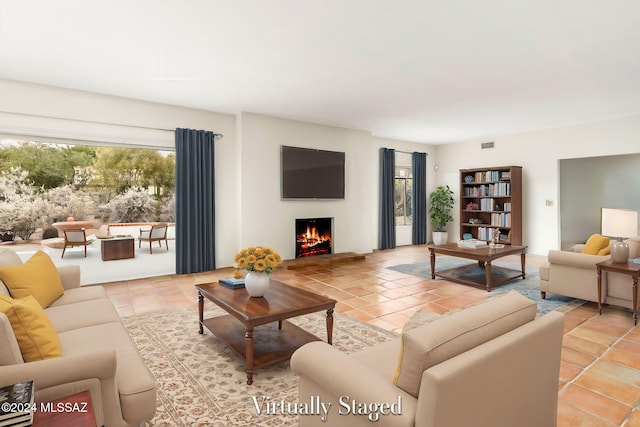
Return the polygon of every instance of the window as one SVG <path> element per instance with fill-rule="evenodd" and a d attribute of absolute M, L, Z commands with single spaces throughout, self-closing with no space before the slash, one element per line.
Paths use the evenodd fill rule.
<path fill-rule="evenodd" d="M 399 226 L 412 224 L 412 171 L 410 167 L 396 167 L 395 172 L 395 207 L 396 225 Z"/>

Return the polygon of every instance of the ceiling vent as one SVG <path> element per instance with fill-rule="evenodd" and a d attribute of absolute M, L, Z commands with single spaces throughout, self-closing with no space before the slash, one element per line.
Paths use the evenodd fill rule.
<path fill-rule="evenodd" d="M 486 143 L 481 143 L 481 149 L 485 149 L 494 148 L 494 142 L 484 142 Z"/>

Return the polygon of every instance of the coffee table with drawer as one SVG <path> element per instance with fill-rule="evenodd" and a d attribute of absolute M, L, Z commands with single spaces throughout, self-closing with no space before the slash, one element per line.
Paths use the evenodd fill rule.
<path fill-rule="evenodd" d="M 264 297 L 250 297 L 245 288 L 231 289 L 217 283 L 200 284 L 195 286 L 198 293 L 199 333 L 204 334 L 204 326 L 246 361 L 247 384 L 253 384 L 253 370 L 283 361 L 288 360 L 296 349 L 308 342 L 321 339 L 286 320 L 295 317 L 321 311 L 326 311 L 327 342 L 332 345 L 333 316 L 336 300 L 282 283 L 271 279 L 269 288 Z M 227 315 L 204 319 L 204 299 L 209 300 L 227 312 Z"/>

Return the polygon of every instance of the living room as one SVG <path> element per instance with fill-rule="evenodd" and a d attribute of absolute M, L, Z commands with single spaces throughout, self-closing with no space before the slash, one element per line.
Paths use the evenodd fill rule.
<path fill-rule="evenodd" d="M 469 78 L 472 68 L 465 65 L 467 74 L 456 74 L 442 91 L 447 93 L 442 98 L 423 91 L 420 82 L 430 76 L 414 62 L 400 62 L 402 69 L 419 68 L 411 78 L 403 82 L 403 73 L 385 81 L 378 78 L 387 72 L 390 62 L 379 52 L 369 57 L 350 84 L 354 93 L 342 86 L 329 93 L 336 98 L 327 101 L 309 88 L 310 110 L 298 111 L 295 96 L 305 92 L 304 87 L 326 82 L 313 77 L 304 85 L 263 84 L 261 64 L 268 65 L 270 57 L 252 58 L 253 63 L 245 64 L 239 76 L 240 84 L 226 91 L 216 86 L 221 99 L 227 93 L 248 85 L 260 102 L 250 103 L 251 94 L 223 108 L 212 108 L 217 95 L 207 92 L 212 104 L 178 102 L 170 94 L 178 84 L 212 84 L 219 77 L 209 78 L 210 63 L 184 76 L 172 65 L 158 75 L 137 70 L 146 54 L 153 56 L 157 67 L 166 60 L 161 48 L 137 51 L 122 68 L 130 70 L 131 75 L 114 77 L 80 67 L 61 67 L 59 58 L 70 57 L 71 43 L 59 42 L 56 60 L 36 50 L 13 48 L 32 59 L 27 65 L 42 71 L 39 78 L 17 67 L 20 57 L 10 57 L 0 76 L 0 134 L 10 136 L 30 137 L 52 141 L 142 147 L 171 150 L 175 148 L 175 128 L 205 129 L 223 135 L 215 140 L 215 163 L 212 167 L 216 184 L 216 265 L 219 271 L 195 277 L 166 276 L 137 282 L 109 284 L 107 293 L 132 334 L 170 335 L 179 345 L 186 335 L 196 343 L 196 297 L 193 284 L 216 280 L 230 273 L 237 251 L 252 245 L 265 245 L 276 249 L 286 261 L 295 257 L 295 218 L 324 217 L 334 218 L 334 253 L 354 252 L 368 255 L 365 263 L 301 272 L 281 270 L 276 273 L 279 280 L 337 298 L 335 329 L 343 337 L 349 337 L 349 328 L 387 338 L 384 329 L 397 330 L 429 301 L 433 310 L 452 311 L 488 298 L 487 292 L 447 283 L 439 290 L 433 288 L 429 281 L 390 271 L 386 267 L 404 263 L 426 261 L 429 251 L 423 246 L 412 246 L 408 226 L 398 232 L 397 250 L 378 251 L 379 171 L 379 148 L 392 148 L 402 153 L 427 152 L 427 193 L 441 185 L 449 185 L 458 197 L 460 189 L 460 169 L 467 168 L 518 165 L 523 167 L 523 241 L 527 245 L 533 268 L 545 260 L 549 251 L 563 248 L 562 163 L 567 160 L 594 159 L 590 167 L 598 168 L 597 159 L 639 154 L 637 137 L 640 133 L 640 110 L 633 101 L 600 98 L 588 83 L 585 91 L 591 101 L 588 108 L 580 102 L 581 86 L 552 98 L 547 92 L 500 105 L 490 103 L 516 94 L 540 92 L 552 78 L 546 77 L 531 82 L 527 69 L 537 69 L 536 50 L 526 50 L 531 59 L 495 76 L 485 70 L 479 70 L 479 79 Z M 345 200 L 282 200 L 280 151 L 282 145 L 345 152 Z M 253 388 L 233 381 L 244 375 L 243 368 L 234 365 L 225 349 L 211 356 L 221 368 L 217 373 L 208 359 L 212 335 L 205 333 L 193 348 L 203 349 L 196 360 L 188 355 L 192 348 L 164 364 L 179 369 L 190 363 L 197 367 L 205 366 L 207 382 L 195 391 L 205 393 L 208 386 L 223 384 L 223 390 L 218 394 L 233 397 L 224 402 L 206 399 L 181 404 L 194 411 L 178 421 L 188 425 L 203 408 L 215 409 L 226 417 L 225 404 L 239 406 L 240 395 L 266 389 L 271 373 L 257 372 Z M 639 387 L 619 387 L 606 397 L 612 401 L 619 398 L 611 407 L 625 406 L 615 417 L 606 418 L 601 400 L 581 407 L 577 404 L 585 395 L 570 395 L 577 388 L 568 378 L 572 375 L 590 379 L 587 369 L 569 373 L 569 365 L 564 358 L 559 382 L 563 389 L 559 408 L 563 427 L 580 420 L 589 425 L 624 425 L 630 427 L 638 420 L 637 398 L 633 394 Z M 618 343 L 634 331 L 629 311 L 608 309 L 599 317 L 592 303 L 568 316 L 566 325 L 574 326 L 587 319 L 617 328 L 614 343 Z M 416 86 L 419 100 L 430 105 L 419 113 L 407 110 L 389 94 Z M 239 33 L 247 32 L 247 23 L 243 21 L 234 46 L 227 33 L 225 42 L 233 53 L 263 51 L 256 43 L 260 36 L 253 34 L 249 44 Z M 367 118 L 369 126 L 351 124 L 347 119 L 353 110 L 360 112 L 369 104 L 388 107 L 386 114 L 374 107 Z M 606 191 L 638 194 L 637 179 L 616 184 Z M 234 413 L 238 425 L 251 425 L 244 416 L 255 415 L 256 409 L 251 400 L 242 403 L 247 411 Z M 364 92 L 356 92 L 357 84 L 372 68 L 376 79 Z M 458 240 L 458 213 L 453 209 L 453 221 L 448 224 L 449 242 Z M 492 92 L 494 80 L 500 80 L 500 76 L 516 76 L 502 92 Z M 160 95 L 161 88 L 170 88 L 167 93 L 153 98 L 136 87 L 143 80 Z M 132 40 L 151 40 L 137 32 L 130 39 L 119 33 L 114 35 L 122 49 Z M 143 340 L 141 350 L 161 359 L 163 347 L 151 345 Z M 78 53 L 79 57 L 111 44 L 102 39 Z M 497 6 L 493 5 L 490 24 L 506 25 Z M 173 394 L 158 394 L 163 410 L 171 406 Z M 628 28 L 612 18 L 598 28 L 605 33 L 617 25 Z M 526 127 L 519 127 L 519 117 L 535 117 L 536 113 L 545 120 L 528 122 Z M 625 377 L 635 379 L 637 369 L 616 373 L 620 385 Z M 354 53 L 342 51 L 338 57 L 325 61 L 333 66 Z M 635 58 L 629 58 L 630 64 L 618 65 L 632 75 L 636 69 Z M 433 131 L 422 137 L 410 136 L 413 127 Z M 366 28 L 376 26 L 358 16 L 346 14 Z M 317 10 L 322 22 L 332 21 L 333 13 Z M 458 33 L 465 27 L 458 22 L 447 29 L 447 34 Z M 469 109 L 467 95 L 473 94 L 482 101 Z M 450 111 L 462 112 L 450 124 L 443 117 Z M 342 45 L 337 32 L 327 38 L 330 45 Z M 590 224 L 583 227 L 584 238 L 599 230 Z M 338 349 L 353 343 L 347 339 L 335 339 L 334 344 Z M 265 103 L 262 90 L 264 85 L 272 95 L 272 104 Z M 99 84 L 118 81 L 125 86 L 117 90 Z M 554 37 L 539 35 L 550 52 Z M 587 207 L 598 218 L 600 205 L 593 199 L 593 205 Z M 3 37 L 20 18 L 0 28 Z M 549 69 L 564 71 L 565 62 L 550 64 Z M 90 33 L 86 20 L 75 34 Z M 635 85 L 620 89 L 620 93 L 635 94 Z M 610 83 L 621 77 L 616 73 L 604 73 Z M 466 28 L 475 28 L 473 17 L 465 17 Z M 146 311 L 156 311 L 143 322 L 136 323 Z M 220 68 L 229 75 L 227 60 L 221 60 Z M 177 48 L 162 34 L 163 46 Z M 509 39 L 497 30 L 492 40 Z M 461 54 L 477 58 L 466 45 Z M 388 97 L 369 98 L 378 89 Z M 324 113 L 335 110 L 335 120 L 328 120 Z M 570 119 L 563 119 L 563 109 L 574 112 Z M 587 367 L 595 366 L 605 357 L 592 359 Z M 84 80 L 93 77 L 95 86 L 91 90 Z M 577 99 L 563 104 L 561 97 L 570 98 L 573 92 Z M 462 38 L 474 38 L 477 32 L 469 30 Z M 376 43 L 365 43 L 360 48 L 363 53 Z M 161 412 L 155 420 L 167 420 L 167 412 Z M 533 32 L 542 19 L 525 28 Z M 39 13 L 36 22 L 47 21 L 45 14 Z M 176 333 L 180 321 L 189 326 Z M 637 208 L 636 197 L 628 206 L 615 206 Z M 326 80 L 341 80 L 329 72 Z M 404 128 L 404 132 L 390 132 L 392 127 Z M 279 386 L 291 378 L 278 377 Z M 314 57 L 323 50 L 308 49 Z M 122 70 L 100 64 L 104 70 Z M 449 137 L 441 131 L 447 122 Z M 493 148 L 482 148 L 486 142 L 493 142 Z M 118 63 L 105 53 L 107 62 Z M 573 64 L 568 69 L 575 71 L 581 68 Z M 594 104 L 610 106 L 598 110 Z M 581 409 L 574 412 L 568 411 L 569 406 Z M 607 172 L 597 171 L 593 175 L 602 176 Z M 373 325 L 379 328 L 366 329 L 363 325 Z M 390 86 L 389 93 L 378 86 Z M 325 325 L 323 321 L 314 323 L 314 327 Z M 627 394 L 623 400 L 615 392 Z M 306 50 L 299 47 L 294 56 Z M 566 82 L 564 74 L 557 82 Z M 279 367 L 278 374 L 289 368 Z M 283 41 L 293 37 L 283 34 Z M 560 48 L 557 56 L 565 58 Z M 319 337 L 325 339 L 321 327 Z M 316 120 L 311 111 L 319 113 Z M 605 49 L 593 47 L 599 53 Z M 557 6 L 548 4 L 550 11 Z"/>

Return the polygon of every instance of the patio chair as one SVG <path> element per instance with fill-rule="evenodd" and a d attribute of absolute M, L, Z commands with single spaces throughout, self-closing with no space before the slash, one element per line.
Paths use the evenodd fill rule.
<path fill-rule="evenodd" d="M 87 245 L 92 242 L 87 240 L 84 227 L 79 229 L 74 229 L 64 230 L 64 246 L 61 258 L 63 258 L 67 247 L 71 247 L 84 246 L 84 257 L 88 256 L 87 255 Z"/>
<path fill-rule="evenodd" d="M 158 242 L 160 247 L 162 247 L 162 242 L 164 239 L 167 250 L 169 249 L 168 246 L 167 232 L 168 226 L 166 223 L 160 223 L 155 225 L 154 225 L 149 229 L 140 229 L 139 242 L 139 249 L 141 246 L 142 241 L 148 241 L 150 248 L 150 254 L 152 254 L 152 242 Z"/>

